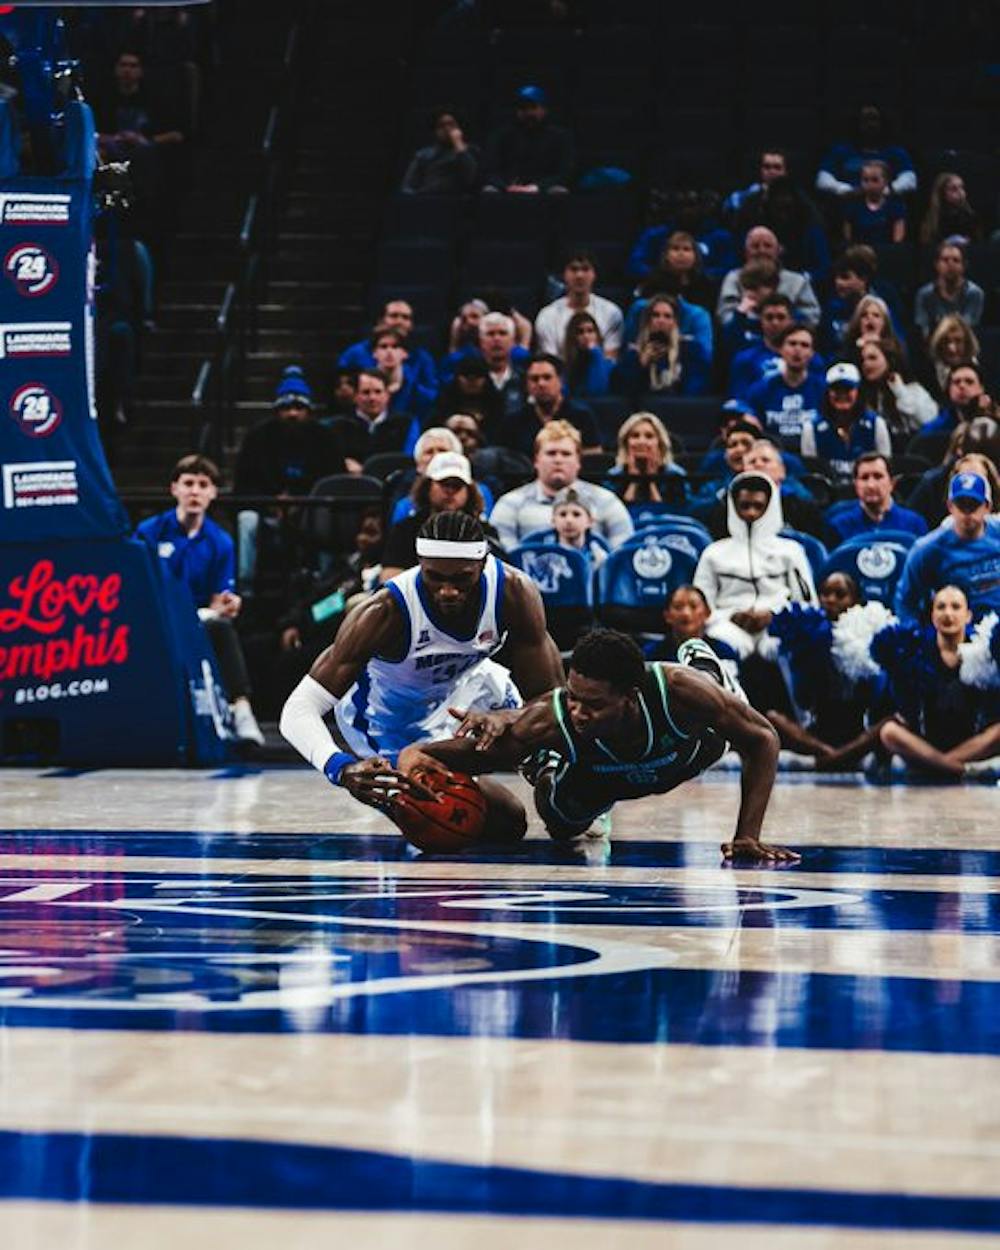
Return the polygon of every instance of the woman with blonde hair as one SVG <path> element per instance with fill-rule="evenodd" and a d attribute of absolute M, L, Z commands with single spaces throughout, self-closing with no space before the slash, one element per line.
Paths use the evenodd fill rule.
<path fill-rule="evenodd" d="M 609 475 L 608 487 L 616 492 L 624 503 L 666 503 L 664 496 L 673 499 L 676 491 L 669 489 L 664 479 L 670 476 L 677 478 L 686 476 L 685 471 L 674 459 L 672 440 L 663 422 L 652 412 L 639 411 L 631 415 L 623 422 L 618 431 L 616 462 Z"/>
<path fill-rule="evenodd" d="M 844 333 L 844 344 L 857 362 L 857 354 L 863 341 L 874 339 L 890 348 L 898 361 L 906 361 L 906 348 L 895 332 L 887 303 L 878 296 L 870 294 L 860 297 Z"/>
<path fill-rule="evenodd" d="M 650 298 L 648 305 L 643 309 L 636 343 L 629 346 L 623 354 L 614 375 L 616 389 L 630 396 L 649 394 L 690 396 L 703 394 L 708 390 L 710 361 L 702 345 L 695 339 L 681 335 L 679 320 L 679 307 L 675 296 L 661 293 Z"/>
<path fill-rule="evenodd" d="M 969 323 L 956 313 L 944 317 L 939 321 L 928 341 L 928 354 L 934 369 L 935 379 L 941 393 L 946 395 L 950 372 L 958 365 L 964 363 L 979 363 L 980 345 L 978 339 Z"/>

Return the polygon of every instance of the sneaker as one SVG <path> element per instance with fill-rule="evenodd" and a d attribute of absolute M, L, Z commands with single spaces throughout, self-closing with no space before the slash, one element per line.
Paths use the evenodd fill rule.
<path fill-rule="evenodd" d="M 677 662 L 702 672 L 711 677 L 730 694 L 744 702 L 748 702 L 747 696 L 728 666 L 721 661 L 709 644 L 700 639 L 693 638 L 682 642 L 677 651 Z"/>
<path fill-rule="evenodd" d="M 964 766 L 964 774 L 966 778 L 985 781 L 1000 780 L 1000 756 L 995 756 L 990 758 L 967 762 Z"/>
<path fill-rule="evenodd" d="M 243 742 L 251 742 L 263 748 L 265 742 L 263 734 L 253 712 L 251 705 L 246 699 L 240 699 L 232 705 L 233 722 L 236 738 Z"/>

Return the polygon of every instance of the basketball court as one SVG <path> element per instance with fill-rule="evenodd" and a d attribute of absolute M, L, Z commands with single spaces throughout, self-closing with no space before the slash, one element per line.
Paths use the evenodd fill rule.
<path fill-rule="evenodd" d="M 883 787 L 783 776 L 773 798 L 765 833 L 802 851 L 802 863 L 785 870 L 720 868 L 717 845 L 733 827 L 739 780 L 724 772 L 616 810 L 612 843 L 578 854 L 551 844 L 535 821 L 516 853 L 430 859 L 410 852 L 386 822 L 303 768 L 214 772 L 5 771 L 0 870 L 0 984 L 3 1060 L 0 1189 L 4 1244 L 22 1250 L 103 1246 L 293 1248 L 321 1246 L 552 1247 L 943 1247 L 1000 1245 L 1000 827 L 996 787 Z"/>

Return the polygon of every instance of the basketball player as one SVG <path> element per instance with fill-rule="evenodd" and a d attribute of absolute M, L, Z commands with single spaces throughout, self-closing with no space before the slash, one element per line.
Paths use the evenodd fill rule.
<path fill-rule="evenodd" d="M 530 699 L 564 680 L 560 654 L 546 630 L 543 603 L 531 579 L 490 556 L 481 523 L 467 514 L 455 511 L 435 514 L 424 523 L 417 539 L 418 565 L 399 574 L 347 616 L 332 645 L 321 654 L 285 703 L 279 726 L 284 737 L 319 770 L 362 802 L 385 808 L 394 790 L 422 791 L 419 783 L 394 769 L 398 751 L 416 741 L 450 736 L 454 728 L 447 709 L 456 702 L 474 712 L 520 707 L 522 693 Z M 526 827 L 522 806 L 502 786 L 491 784 L 489 797 L 497 803 L 494 833 L 521 838 Z M 506 642 L 511 671 L 489 658 Z M 336 742 L 323 720 L 334 712 Z"/>
<path fill-rule="evenodd" d="M 647 662 L 634 640 L 617 631 L 597 629 L 582 637 L 572 655 L 567 682 L 516 715 L 480 716 L 481 741 L 467 735 L 408 748 L 399 755 L 399 770 L 404 773 L 435 766 L 476 774 L 521 767 L 525 776 L 534 786 L 535 806 L 551 837 L 564 842 L 583 834 L 619 800 L 665 793 L 706 770 L 732 745 L 742 757 L 742 797 L 734 838 L 721 847 L 726 860 L 789 863 L 800 858 L 794 852 L 760 842 L 761 826 L 775 776 L 779 745 L 776 731 L 730 685 L 715 654 L 700 640 L 688 640 L 678 649 L 679 664 Z"/>

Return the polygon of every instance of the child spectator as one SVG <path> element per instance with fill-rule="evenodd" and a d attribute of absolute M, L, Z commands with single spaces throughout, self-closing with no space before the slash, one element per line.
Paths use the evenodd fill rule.
<path fill-rule="evenodd" d="M 566 365 L 565 376 L 566 389 L 571 398 L 608 395 L 614 364 L 604 353 L 602 335 L 596 319 L 588 312 L 576 312 L 567 324 L 563 354 Z"/>
<path fill-rule="evenodd" d="M 860 397 L 860 372 L 852 363 L 840 362 L 831 366 L 826 375 L 826 387 L 819 414 L 807 418 L 804 422 L 801 435 L 801 453 L 803 457 L 823 460 L 837 483 L 844 484 L 851 480 L 854 463 L 862 453 L 876 451 L 886 456 L 891 455 L 891 439 L 884 419 L 866 410 Z"/>
<path fill-rule="evenodd" d="M 606 547 L 592 537 L 594 519 L 591 505 L 571 486 L 556 498 L 552 511 L 552 523 L 558 545 L 581 551 L 587 558 L 593 570 L 598 568 L 607 556 Z"/>
<path fill-rule="evenodd" d="M 632 398 L 650 393 L 683 395 L 687 396 L 704 394 L 708 390 L 710 363 L 700 343 L 684 338 L 680 333 L 678 304 L 673 296 L 661 294 L 652 298 L 642 314 L 637 342 L 627 348 L 615 373 L 615 388 Z"/>
<path fill-rule="evenodd" d="M 697 587 L 690 584 L 681 584 L 671 592 L 663 609 L 664 622 L 667 628 L 663 639 L 652 644 L 646 651 L 647 660 L 676 662 L 678 648 L 684 642 L 694 638 L 704 641 L 715 653 L 723 663 L 734 681 L 738 680 L 737 663 L 737 654 L 727 643 L 707 636 L 706 629 L 711 611 L 704 593 Z"/>
<path fill-rule="evenodd" d="M 960 316 L 969 327 L 977 327 L 983 315 L 985 296 L 983 289 L 966 277 L 966 257 L 963 247 L 953 240 L 946 240 L 937 246 L 934 264 L 935 276 L 933 281 L 919 288 L 915 299 L 914 322 L 925 339 L 929 338 L 940 321 L 947 316 Z"/>
<path fill-rule="evenodd" d="M 932 188 L 927 209 L 920 228 L 920 243 L 925 246 L 934 246 L 946 240 L 966 244 L 982 239 L 982 227 L 978 215 L 968 201 L 964 180 L 957 173 L 943 172 L 937 175 Z"/>
<path fill-rule="evenodd" d="M 902 201 L 890 191 L 888 166 L 882 161 L 867 161 L 862 166 L 860 176 L 860 198 L 846 198 L 843 208 L 843 233 L 847 244 L 865 244 L 877 248 L 904 242 L 906 229 L 906 211 Z"/>

